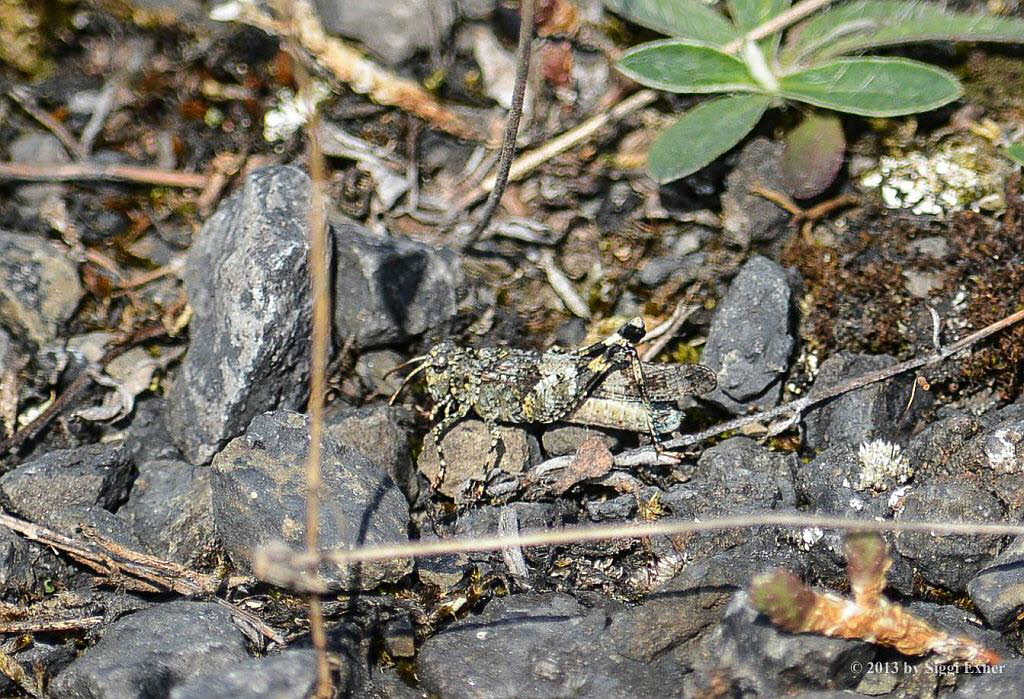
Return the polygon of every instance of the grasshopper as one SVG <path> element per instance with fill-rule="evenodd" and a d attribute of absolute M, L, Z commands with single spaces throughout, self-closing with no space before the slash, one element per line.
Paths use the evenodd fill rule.
<path fill-rule="evenodd" d="M 676 365 L 643 363 L 635 349 L 647 332 L 642 319 L 637 316 L 605 339 L 577 350 L 540 352 L 503 347 L 466 348 L 447 340 L 433 347 L 427 354 L 411 359 L 402 366 L 416 365 L 392 398 L 416 375 L 424 371 L 427 389 L 434 404 L 429 418 L 436 424 L 429 434 L 439 457 L 438 483 L 442 481 L 447 466 L 439 443 L 442 435 L 472 410 L 484 421 L 490 433 L 492 451 L 500 442 L 495 429 L 498 422 L 547 424 L 557 422 L 568 422 L 648 433 L 656 445 L 660 444 L 660 435 L 678 429 L 682 416 L 675 404 L 680 398 L 710 392 L 717 384 L 715 371 L 700 365 Z"/>

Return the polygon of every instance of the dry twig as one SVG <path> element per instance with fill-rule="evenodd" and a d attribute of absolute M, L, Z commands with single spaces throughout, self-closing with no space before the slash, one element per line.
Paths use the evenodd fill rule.
<path fill-rule="evenodd" d="M 209 179 L 207 175 L 140 166 L 99 164 L 90 162 L 79 162 L 68 164 L 56 164 L 40 165 L 25 163 L 0 163 L 0 181 L 37 181 L 48 182 L 83 181 L 118 181 L 159 186 L 199 189 L 205 189 Z"/>
<path fill-rule="evenodd" d="M 264 13 L 251 0 L 235 0 L 219 7 L 211 16 L 215 19 L 225 21 L 234 20 L 257 27 L 271 34 L 287 39 L 293 39 L 321 65 L 356 92 L 367 95 L 379 104 L 396 107 L 412 113 L 442 130 L 464 139 L 479 140 L 479 134 L 465 120 L 442 105 L 428 92 L 414 82 L 404 79 L 377 65 L 358 51 L 341 40 L 327 35 L 318 18 L 315 10 L 307 0 L 294 0 L 291 4 L 289 19 L 278 20 Z"/>
<path fill-rule="evenodd" d="M 178 564 L 127 548 L 94 532 L 87 532 L 88 541 L 78 540 L 37 524 L 20 519 L 0 510 L 0 525 L 20 534 L 28 539 L 64 552 L 74 560 L 99 574 L 107 583 L 142 592 L 156 592 L 169 591 L 188 597 L 209 597 L 271 640 L 280 643 L 284 642 L 280 635 L 252 613 L 214 596 L 222 582 L 219 577 L 194 571 Z"/>
<path fill-rule="evenodd" d="M 538 148 L 528 151 L 512 162 L 508 175 L 508 181 L 518 181 L 545 162 L 591 137 L 601 128 L 620 119 L 652 103 L 657 97 L 657 93 L 651 90 L 641 90 L 608 110 L 600 113 L 561 134 Z M 492 175 L 458 201 L 455 205 L 455 210 L 462 210 L 477 202 L 495 188 L 498 176 Z"/>
<path fill-rule="evenodd" d="M 87 156 L 87 151 L 74 135 L 59 121 L 37 105 L 35 101 L 27 89 L 19 86 L 12 88 L 7 92 L 8 96 L 24 110 L 52 133 L 75 159 L 81 159 Z"/>
<path fill-rule="evenodd" d="M 759 413 L 734 419 L 700 432 L 666 441 L 661 445 L 663 449 L 679 449 L 693 445 L 726 432 L 736 430 L 756 422 L 769 422 L 779 417 L 788 417 L 786 424 L 792 424 L 808 408 L 844 394 L 887 379 L 902 373 L 937 363 L 969 348 L 981 340 L 1019 322 L 1024 320 L 1024 309 L 993 323 L 953 343 L 946 348 L 881 369 L 867 373 L 821 391 L 813 391 L 807 396 Z M 619 456 L 638 456 L 645 453 L 652 457 L 656 454 L 652 446 L 622 452 Z"/>

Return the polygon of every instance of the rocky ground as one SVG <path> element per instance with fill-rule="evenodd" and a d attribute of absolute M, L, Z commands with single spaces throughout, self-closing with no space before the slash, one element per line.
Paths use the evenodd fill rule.
<path fill-rule="evenodd" d="M 1024 121 L 1021 85 L 1021 53 L 972 49 L 939 55 L 967 82 L 966 100 L 914 122 L 872 126 L 850 119 L 848 168 L 818 201 L 854 194 L 859 203 L 802 225 L 752 188 L 784 189 L 778 133 L 786 114 L 697 176 L 658 188 L 636 163 L 653 134 L 686 99 L 662 97 L 512 185 L 490 234 L 466 250 L 455 244 L 474 210 L 445 221 L 489 161 L 484 149 L 340 87 L 324 107 L 324 149 L 330 157 L 332 329 L 320 541 L 331 548 L 576 525 L 769 513 L 804 513 L 875 519 L 1021 523 L 1024 512 L 1024 407 L 1021 397 L 1022 331 L 1011 328 L 955 358 L 857 390 L 810 410 L 799 425 L 774 436 L 759 422 L 683 452 L 679 463 L 618 467 L 599 457 L 641 445 L 642 434 L 569 425 L 501 425 L 497 452 L 482 421 L 466 418 L 444 436 L 445 478 L 427 434 L 431 401 L 418 382 L 388 405 L 402 378 L 388 371 L 448 338 L 470 346 L 579 347 L 640 315 L 650 328 L 677 319 L 653 361 L 701 362 L 718 372 L 716 391 L 680 401 L 685 433 L 779 404 L 953 342 L 1024 305 L 1024 207 L 1019 176 L 978 133 Z M 190 188 L 129 181 L 0 182 L 0 459 L 0 693 L 78 697 L 305 697 L 312 691 L 316 671 L 304 598 L 253 577 L 254 546 L 278 539 L 302 545 L 309 421 L 303 414 L 310 372 L 309 193 L 301 132 L 269 143 L 262 121 L 295 87 L 293 64 L 274 39 L 248 27 L 210 23 L 202 3 L 8 3 L 3 11 L 49 24 L 7 68 L 0 112 L 0 155 L 8 163 L 142 165 L 210 177 Z M 324 604 L 339 690 L 346 696 L 1020 696 L 1024 691 L 1019 619 L 1024 608 L 1024 537 L 887 535 L 893 559 L 886 595 L 938 627 L 983 643 L 1006 659 L 992 674 L 944 671 L 941 657 L 909 657 L 868 642 L 782 632 L 752 607 L 747 589 L 757 573 L 784 567 L 819 588 L 847 592 L 842 536 L 833 530 L 759 528 L 710 534 L 565 545 L 328 568 Z M 357 40 L 384 66 L 427 83 L 484 132 L 501 129 L 517 20 L 514 7 L 478 0 L 436 4 L 431 33 L 404 14 L 405 3 L 380 1 L 362 14 L 324 0 L 328 28 Z M 610 68 L 617 50 L 639 34 L 592 2 L 542 2 L 535 75 L 522 141 L 533 147 L 616 102 L 632 88 Z M 941 213 L 914 214 L 906 172 L 884 184 L 900 158 L 933 163 L 965 148 L 988 155 L 985 184 L 947 196 Z M 596 453 L 579 473 L 553 457 Z"/>

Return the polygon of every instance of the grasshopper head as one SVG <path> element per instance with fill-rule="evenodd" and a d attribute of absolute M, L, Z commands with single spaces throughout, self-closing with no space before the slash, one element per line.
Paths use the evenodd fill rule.
<path fill-rule="evenodd" d="M 444 341 L 433 347 L 427 355 L 424 362 L 426 383 L 428 391 L 435 402 L 441 400 L 450 394 L 450 387 L 453 382 L 453 374 L 457 372 L 463 350 L 450 341 Z"/>

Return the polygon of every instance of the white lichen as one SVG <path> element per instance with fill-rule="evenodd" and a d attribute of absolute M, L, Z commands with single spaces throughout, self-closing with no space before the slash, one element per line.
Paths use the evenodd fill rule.
<path fill-rule="evenodd" d="M 278 90 L 276 106 L 266 112 L 264 119 L 264 139 L 271 143 L 287 139 L 306 124 L 317 108 L 331 93 L 330 86 L 319 81 L 312 81 L 308 91 L 301 91 L 297 94 L 287 89 Z"/>
<path fill-rule="evenodd" d="M 889 208 L 910 209 L 914 214 L 940 216 L 955 211 L 967 209 L 977 212 L 1000 213 L 1005 207 L 1004 193 L 1007 180 L 1013 171 L 1009 162 L 1000 156 L 990 142 L 970 134 L 959 134 L 941 140 L 936 144 L 917 148 L 897 149 L 880 157 L 876 166 L 860 176 L 860 184 L 867 188 L 879 190 L 882 201 Z"/>
<path fill-rule="evenodd" d="M 797 546 L 800 550 L 806 552 L 810 550 L 824 537 L 824 533 L 822 529 L 818 527 L 805 528 L 800 531 Z"/>
<path fill-rule="evenodd" d="M 996 430 L 991 436 L 986 439 L 984 451 L 991 467 L 996 473 L 1005 474 L 1019 473 L 1022 469 L 1021 456 L 1021 445 L 1024 440 L 1024 436 L 1019 431 L 1005 428 Z"/>
<path fill-rule="evenodd" d="M 901 485 L 911 478 L 913 471 L 908 458 L 902 451 L 899 445 L 880 440 L 874 440 L 860 444 L 858 451 L 858 458 L 861 468 L 854 490 L 869 490 L 880 493 L 885 491 L 896 485 Z"/>

